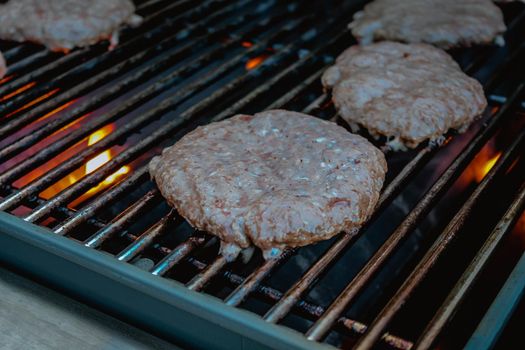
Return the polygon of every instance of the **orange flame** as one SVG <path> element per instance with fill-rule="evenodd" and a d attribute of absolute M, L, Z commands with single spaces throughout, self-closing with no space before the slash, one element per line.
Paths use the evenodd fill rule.
<path fill-rule="evenodd" d="M 475 170 L 475 179 L 478 183 L 482 181 L 483 179 L 492 168 L 500 157 L 501 157 L 501 152 L 498 152 L 497 154 L 483 163 L 478 167 Z"/>
<path fill-rule="evenodd" d="M 250 70 L 254 69 L 264 62 L 268 57 L 268 55 L 264 54 L 250 59 L 249 59 L 245 65 L 246 70 Z"/>
<path fill-rule="evenodd" d="M 71 173 L 47 189 L 40 193 L 41 197 L 48 199 L 54 196 L 66 188 L 77 182 L 85 176 L 92 173 L 107 163 L 113 158 L 111 149 L 107 149 L 86 162 L 85 165 Z M 92 188 L 71 203 L 70 204 L 71 207 L 75 207 L 79 204 L 90 198 L 97 193 L 109 187 L 116 182 L 123 176 L 131 171 L 131 167 L 127 166 L 122 166 L 122 167 L 106 178 L 96 186 Z M 92 133 L 87 140 L 87 147 L 91 146 L 102 140 L 114 130 L 114 125 L 110 124 Z"/>
<path fill-rule="evenodd" d="M 109 176 L 96 186 L 92 188 L 83 195 L 75 200 L 70 205 L 74 207 L 82 202 L 115 183 L 119 178 L 131 171 L 130 166 L 122 166 L 122 167 Z M 110 161 L 113 157 L 110 149 L 108 149 L 99 154 L 87 162 L 85 166 L 85 175 L 90 174 Z M 88 141 L 88 146 L 93 145 L 103 139 L 113 131 L 113 125 L 111 124 L 103 128 L 96 131 L 89 136 Z"/>
<path fill-rule="evenodd" d="M 484 146 L 468 166 L 458 180 L 458 185 L 461 187 L 469 186 L 474 183 L 480 183 L 485 177 L 493 167 L 501 156 L 503 154 L 495 148 L 492 142 L 490 142 Z"/>

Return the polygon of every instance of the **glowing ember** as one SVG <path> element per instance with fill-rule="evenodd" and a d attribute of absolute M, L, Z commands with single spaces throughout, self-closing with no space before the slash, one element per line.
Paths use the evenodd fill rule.
<path fill-rule="evenodd" d="M 11 93 L 8 94 L 3 96 L 0 98 L 0 102 L 2 102 L 11 98 L 27 90 L 36 85 L 36 82 L 31 82 L 19 88 Z"/>
<path fill-rule="evenodd" d="M 248 60 L 245 66 L 246 69 L 249 70 L 255 69 L 257 67 L 265 61 L 268 57 L 269 56 L 264 54 Z"/>
<path fill-rule="evenodd" d="M 253 45 L 254 44 L 248 41 L 243 41 L 241 44 L 243 47 L 248 48 L 252 47 Z"/>
<path fill-rule="evenodd" d="M 16 110 L 10 113 L 5 116 L 7 118 L 20 112 L 40 102 L 57 93 L 60 89 L 57 88 L 39 97 L 28 103 Z"/>

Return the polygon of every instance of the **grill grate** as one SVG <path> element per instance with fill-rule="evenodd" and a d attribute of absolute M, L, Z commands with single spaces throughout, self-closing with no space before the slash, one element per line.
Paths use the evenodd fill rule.
<path fill-rule="evenodd" d="M 188 289 L 221 297 L 227 305 L 245 308 L 260 314 L 267 323 L 281 323 L 301 331 L 307 339 L 347 347 L 356 342 L 359 349 L 371 348 L 380 340 L 397 349 L 428 348 L 436 343 L 476 280 L 500 240 L 512 228 L 523 209 L 523 187 L 517 182 L 518 196 L 505 202 L 508 210 L 470 264 L 459 270 L 465 273 L 442 304 L 435 307 L 434 317 L 425 321 L 429 325 L 415 336 L 407 332 L 395 333 L 399 313 L 449 249 L 491 189 L 499 187 L 506 174 L 522 170 L 523 123 L 516 126 L 512 141 L 476 184 L 452 214 L 447 226 L 439 229 L 430 248 L 418 247 L 419 258 L 408 273 L 397 270 L 388 298 L 373 297 L 371 316 L 350 317 L 351 309 L 392 263 L 393 257 L 436 209 L 481 153 L 506 127 L 523 119 L 524 84 L 523 75 L 524 44 L 520 34 L 525 27 L 525 10 L 518 4 L 504 5 L 507 23 L 506 46 L 459 50 L 453 53 L 467 73 L 481 80 L 490 99 L 490 109 L 474 129 L 463 136 L 448 136 L 446 148 L 428 145 L 402 155 L 388 155 L 390 173 L 375 213 L 367 225 L 355 237 L 344 234 L 315 248 L 289 249 L 277 259 L 264 261 L 257 255 L 246 264 L 230 263 L 217 254 L 218 240 L 203 232 L 194 232 L 175 212 L 170 210 L 148 178 L 147 164 L 151 157 L 198 125 L 227 118 L 237 113 L 250 113 L 269 108 L 289 108 L 341 123 L 327 95 L 321 91 L 320 76 L 336 55 L 353 42 L 345 24 L 364 3 L 333 0 L 316 6 L 294 1 L 285 3 L 270 1 L 175 1 L 153 0 L 140 2 L 136 8 L 146 21 L 140 28 L 124 30 L 120 46 L 109 52 L 105 42 L 66 55 L 51 53 L 36 46 L 0 43 L 9 67 L 8 75 L 0 82 L 0 209 L 47 228 L 53 233 L 79 241 L 87 247 L 110 253 L 118 260 L 138 265 L 155 275 L 183 282 Z M 417 194 L 414 203 L 382 241 L 377 241 L 360 268 L 343 277 L 341 287 L 327 300 L 311 297 L 331 269 L 374 228 L 427 168 L 433 170 L 435 180 Z M 286 287 L 273 278 L 300 256 L 305 262 Z M 290 320 L 298 314 L 301 322 Z M 256 306 L 259 299 L 267 306 Z"/>

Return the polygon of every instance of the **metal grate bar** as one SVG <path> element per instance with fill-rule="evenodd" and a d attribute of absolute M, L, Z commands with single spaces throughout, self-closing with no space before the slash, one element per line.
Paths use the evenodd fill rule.
<path fill-rule="evenodd" d="M 148 209 L 161 198 L 160 194 L 157 189 L 155 189 L 150 191 L 138 201 L 128 208 L 110 223 L 98 231 L 86 240 L 84 243 L 87 247 L 96 248 L 106 240 L 118 232 L 122 231 L 131 221 Z"/>
<path fill-rule="evenodd" d="M 302 91 L 310 88 L 314 83 L 318 82 L 322 74 L 326 69 L 326 67 L 322 67 L 317 71 L 302 82 L 296 86 L 288 92 L 282 96 L 270 105 L 265 108 L 268 110 L 274 109 L 281 108 L 286 105 L 289 101 L 293 100 L 295 97 L 300 96 Z M 309 112 L 303 111 L 305 113 Z"/>
<path fill-rule="evenodd" d="M 218 275 L 222 269 L 222 268 L 226 266 L 228 262 L 224 256 L 220 255 L 217 259 L 205 269 L 194 277 L 191 281 L 186 284 L 187 288 L 191 290 L 198 291 L 202 290 L 205 286 L 210 280 Z"/>
<path fill-rule="evenodd" d="M 120 196 L 124 195 L 126 191 L 136 186 L 141 181 L 143 181 L 148 178 L 148 170 L 143 168 L 137 171 L 136 171 L 129 177 L 118 183 L 118 186 L 114 186 L 111 191 L 104 192 L 97 200 L 98 201 L 92 203 L 80 212 L 75 213 L 74 218 L 68 222 L 70 226 L 60 226 L 54 229 L 54 234 L 64 235 L 68 232 L 64 229 L 73 225 L 75 227 L 93 217 L 96 212 L 101 208 L 108 205 Z M 151 194 L 152 193 L 147 193 L 143 199 L 147 201 Z"/>
<path fill-rule="evenodd" d="M 240 305 L 251 292 L 254 291 L 264 278 L 268 276 L 272 269 L 278 266 L 285 261 L 296 251 L 292 249 L 288 249 L 280 254 L 280 256 L 273 259 L 269 259 L 265 261 L 263 265 L 260 267 L 247 278 L 225 299 L 225 304 L 232 306 L 236 306 Z"/>
<path fill-rule="evenodd" d="M 371 348 L 377 341 L 394 316 L 401 308 L 417 287 L 421 283 L 432 267 L 453 240 L 465 222 L 472 209 L 478 202 L 480 197 L 499 174 L 501 174 L 507 167 L 511 165 L 521 150 L 519 147 L 525 137 L 525 129 L 523 129 L 511 145 L 488 173 L 459 211 L 449 223 L 410 275 L 370 326 L 365 335 L 360 341 L 356 348 L 362 350 Z"/>
<path fill-rule="evenodd" d="M 524 184 L 502 218 L 487 239 L 448 296 L 423 332 L 421 337 L 416 344 L 416 349 L 429 349 L 442 331 L 445 325 L 469 292 L 471 288 L 492 255 L 501 240 L 514 225 L 518 219 L 525 206 L 525 184 Z"/>
<path fill-rule="evenodd" d="M 13 76 L 14 79 L 11 79 L 8 83 L 4 84 L 0 87 L 0 95 L 4 95 L 8 92 L 16 91 L 16 87 L 20 88 L 25 84 L 15 84 L 11 83 L 24 80 L 26 84 L 32 80 L 28 78 L 26 79 L 16 79 L 19 72 L 28 69 L 32 68 L 33 65 L 38 65 L 42 61 L 46 62 L 52 59 L 52 58 L 59 57 L 59 53 L 51 53 L 46 50 L 42 49 L 40 50 L 25 56 L 13 63 L 10 63 L 10 59 L 4 55 L 4 57 L 8 63 L 8 75 Z M 21 48 L 26 46 L 16 46 L 13 50 L 17 48 Z M 16 85 L 15 89 L 12 87 Z"/>
<path fill-rule="evenodd" d="M 477 135 L 454 161 L 445 172 L 419 202 L 395 231 L 379 249 L 353 280 L 350 283 L 328 309 L 327 313 L 308 331 L 307 335 L 310 340 L 319 340 L 327 333 L 331 326 L 336 320 L 338 316 L 355 297 L 375 274 L 407 234 L 414 229 L 417 224 L 426 214 L 445 191 L 474 157 L 484 144 L 496 130 L 500 120 L 507 116 L 509 110 L 515 103 L 523 90 L 523 85 L 520 86 L 508 101 L 488 123 L 484 130 Z"/>
<path fill-rule="evenodd" d="M 123 261 L 129 261 L 142 251 L 158 236 L 165 230 L 168 228 L 174 218 L 180 219 L 174 211 L 171 212 L 136 239 L 132 244 L 127 247 L 120 253 L 116 256 L 118 260 Z"/>
<path fill-rule="evenodd" d="M 6 51 L 2 52 L 2 54 L 7 62 L 11 62 L 14 63 L 20 60 L 19 56 L 23 57 L 27 57 L 27 55 L 44 49 L 39 47 L 35 47 L 31 45 L 16 45 L 16 46 Z"/>
<path fill-rule="evenodd" d="M 69 208 L 64 206 L 60 206 L 54 211 L 53 216 L 57 216 L 57 218 L 61 218 L 68 217 L 74 214 L 76 212 Z M 25 205 L 30 208 L 33 208 L 39 205 L 42 205 L 47 201 L 37 196 L 36 197 L 28 198 L 26 202 L 21 204 Z M 93 219 L 89 219 L 88 222 L 92 225 L 96 227 L 103 228 L 105 224 L 97 220 Z M 17 190 L 11 186 L 7 186 L 2 188 L 2 192 L 11 194 L 17 192 Z"/>
<path fill-rule="evenodd" d="M 152 268 L 151 273 L 154 275 L 163 275 L 175 265 L 179 263 L 183 259 L 187 257 L 194 249 L 202 245 L 206 242 L 206 238 L 204 234 L 200 233 L 197 235 L 193 235 L 187 240 L 179 245 L 174 249 L 163 259 L 155 266 Z"/>
<path fill-rule="evenodd" d="M 322 109 L 322 106 L 327 105 L 332 103 L 331 98 L 331 97 L 326 94 L 323 94 L 311 102 L 307 107 L 303 109 L 303 113 L 309 114 L 313 113 L 317 110 Z"/>

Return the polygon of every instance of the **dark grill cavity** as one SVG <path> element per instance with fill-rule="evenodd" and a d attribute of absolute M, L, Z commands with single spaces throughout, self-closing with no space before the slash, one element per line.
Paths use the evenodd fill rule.
<path fill-rule="evenodd" d="M 271 108 L 286 108 L 341 122 L 320 84 L 320 75 L 339 53 L 355 42 L 346 27 L 353 13 L 364 5 L 358 1 L 321 1 L 315 6 L 305 1 L 176 1 L 153 0 L 137 2 L 138 13 L 146 19 L 140 28 L 123 30 L 120 44 L 110 52 L 105 42 L 64 55 L 49 52 L 38 46 L 2 42 L 0 47 L 8 63 L 9 73 L 0 83 L 0 209 L 84 245 L 91 255 L 97 249 L 163 278 L 183 282 L 188 289 L 214 295 L 228 304 L 258 313 L 267 323 L 278 323 L 300 331 L 307 339 L 347 348 L 367 349 L 375 346 L 424 349 L 437 344 L 450 349 L 466 343 L 525 249 L 507 242 L 525 242 L 523 225 L 515 225 L 522 213 L 525 199 L 523 152 L 524 110 L 525 8 L 519 4 L 506 4 L 503 8 L 508 26 L 505 48 L 489 47 L 456 50 L 453 54 L 466 72 L 481 81 L 490 100 L 484 118 L 463 135 L 450 135 L 442 148 L 429 145 L 407 153 L 388 154 L 389 174 L 375 215 L 356 237 L 343 234 L 325 243 L 286 251 L 279 259 L 264 261 L 258 251 L 247 264 L 240 261 L 229 264 L 218 253 L 218 240 L 203 232 L 196 232 L 167 206 L 147 174 L 148 160 L 196 126 L 240 113 L 252 113 Z M 498 274 L 490 274 L 491 266 L 499 266 Z"/>

